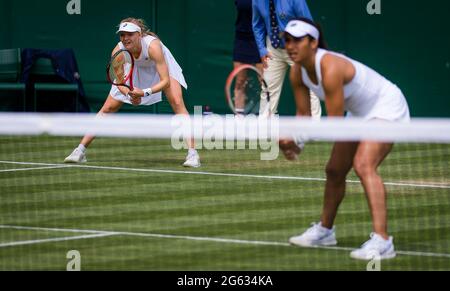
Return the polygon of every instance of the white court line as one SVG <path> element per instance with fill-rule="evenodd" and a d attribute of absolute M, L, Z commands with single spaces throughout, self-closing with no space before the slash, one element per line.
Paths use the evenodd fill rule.
<path fill-rule="evenodd" d="M 24 226 L 16 226 L 0 225 L 0 228 L 5 229 L 13 229 L 47 231 L 64 232 L 87 233 L 95 233 L 92 235 L 84 235 L 88 238 L 96 236 L 100 237 L 105 236 L 123 236 L 144 237 L 170 239 L 179 239 L 197 241 L 201 241 L 223 243 L 237 244 L 254 245 L 270 246 L 293 247 L 288 243 L 280 242 L 258 241 L 244 240 L 220 238 L 176 235 L 156 234 L 148 233 L 126 232 L 92 230 L 69 229 L 55 228 L 28 227 Z M 450 253 L 444 253 L 421 252 L 411 251 L 397 251 L 395 252 L 399 255 L 421 257 L 431 257 L 446 258 L 450 259 Z M 352 251 L 355 249 L 347 247 L 323 246 L 318 247 L 312 247 L 316 249 L 320 249 L 342 251 Z"/>
<path fill-rule="evenodd" d="M 67 165 L 67 168 L 79 168 L 103 170 L 112 170 L 136 172 L 166 173 L 175 174 L 207 175 L 210 176 L 234 177 L 245 178 L 267 179 L 280 180 L 286 180 L 309 181 L 318 181 L 323 182 L 327 180 L 323 178 L 293 177 L 295 176 L 273 176 L 263 175 L 241 174 L 210 172 L 190 171 L 168 170 L 146 169 L 132 168 L 99 166 L 79 165 Z M 410 187 L 417 188 L 446 189 L 450 189 L 450 185 L 446 184 L 439 185 L 435 184 L 424 184 L 404 183 L 386 182 L 383 184 L 390 186 Z M 20 162 L 4 161 L 0 161 L 0 163 L 9 164 L 30 165 L 53 166 L 57 166 L 61 164 L 32 163 Z M 360 181 L 351 180 L 347 180 L 347 183 L 360 184 Z"/>
<path fill-rule="evenodd" d="M 2 243 L 0 244 L 0 248 L 11 247 L 25 245 L 39 244 L 43 243 L 56 242 L 67 241 L 76 240 L 87 239 L 103 237 L 112 236 L 117 235 L 118 234 L 110 233 L 96 233 L 98 234 L 93 234 L 77 236 L 67 237 L 54 238 L 46 239 L 33 240 L 25 241 L 19 241 L 6 243 Z"/>
<path fill-rule="evenodd" d="M 0 229 L 5 229 L 26 230 L 42 231 L 57 232 L 76 233 L 97 234 L 111 234 L 111 232 L 98 231 L 90 230 L 69 229 L 53 228 L 34 227 L 24 226 L 22 226 L 0 225 Z"/>
<path fill-rule="evenodd" d="M 4 170 L 0 170 L 0 173 L 9 172 L 25 171 L 40 170 L 50 169 L 65 168 L 70 166 L 65 165 L 61 165 L 59 166 L 50 166 L 42 167 L 28 168 L 10 169 Z"/>

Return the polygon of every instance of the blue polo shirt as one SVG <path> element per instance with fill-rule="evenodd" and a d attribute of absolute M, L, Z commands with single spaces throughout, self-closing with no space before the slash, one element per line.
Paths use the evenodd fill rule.
<path fill-rule="evenodd" d="M 253 14 L 252 25 L 256 43 L 259 51 L 260 57 L 267 55 L 266 38 L 271 31 L 269 5 L 269 0 L 253 0 L 252 6 L 253 10 Z M 281 32 L 284 30 L 289 21 L 296 18 L 303 17 L 313 20 L 311 13 L 305 0 L 274 0 L 277 18 L 277 22 Z M 281 48 L 284 48 L 284 40 L 282 40 Z"/>

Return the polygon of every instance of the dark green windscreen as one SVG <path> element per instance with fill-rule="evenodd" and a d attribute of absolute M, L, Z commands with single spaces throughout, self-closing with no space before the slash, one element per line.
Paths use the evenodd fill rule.
<path fill-rule="evenodd" d="M 223 88 L 226 77 L 232 68 L 232 59 L 235 13 L 234 0 L 167 0 L 91 1 L 81 0 L 81 15 L 67 15 L 66 4 L 70 1 L 52 0 L 38 0 L 22 1 L 0 0 L 1 33 L 0 48 L 22 47 L 45 48 L 74 48 L 92 110 L 97 111 L 102 104 L 109 90 L 105 77 L 105 66 L 111 51 L 118 40 L 115 34 L 116 26 L 122 18 L 129 16 L 144 18 L 172 52 L 184 70 L 189 89 L 184 95 L 191 112 L 194 105 L 209 105 L 215 112 L 226 113 L 228 109 L 224 100 Z M 449 37 L 450 21 L 446 14 L 450 9 L 450 3 L 439 0 L 431 0 L 419 5 L 407 0 L 382 1 L 382 15 L 368 15 L 366 8 L 368 0 L 309 0 L 308 4 L 316 21 L 321 22 L 330 47 L 334 50 L 345 53 L 375 69 L 400 87 L 408 99 L 412 115 L 416 117 L 448 117 L 450 105 L 450 41 Z M 293 114 L 293 98 L 287 81 L 280 105 L 280 114 Z M 152 111 L 149 107 L 140 111 Z"/>

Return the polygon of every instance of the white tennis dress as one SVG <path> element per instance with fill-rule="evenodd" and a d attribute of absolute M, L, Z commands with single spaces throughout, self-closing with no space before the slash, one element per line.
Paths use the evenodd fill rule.
<path fill-rule="evenodd" d="M 148 88 L 160 82 L 160 78 L 156 68 L 156 64 L 149 56 L 148 50 L 152 41 L 158 38 L 149 35 L 141 38 L 142 46 L 142 51 L 140 57 L 135 60 L 135 64 L 133 72 L 133 86 L 142 89 Z M 167 47 L 161 42 L 163 52 L 168 68 L 170 77 L 171 77 L 178 81 L 180 85 L 187 89 L 187 85 L 181 68 Z M 110 95 L 116 100 L 126 103 L 131 104 L 131 100 L 129 96 L 124 96 L 114 84 L 110 91 Z M 142 97 L 141 105 L 151 105 L 160 102 L 162 99 L 162 93 L 159 92 L 147 97 Z M 118 43 L 120 49 L 126 49 L 121 42 Z"/>
<path fill-rule="evenodd" d="M 316 55 L 315 65 L 317 74 L 318 84 L 314 84 L 310 79 L 305 68 L 302 67 L 302 76 L 304 84 L 309 88 L 323 101 L 325 100 L 325 93 L 322 82 L 321 61 L 326 54 L 332 54 L 350 61 L 353 65 L 356 73 L 352 81 L 344 86 L 344 105 L 348 117 L 352 116 L 362 118 L 367 120 L 374 119 L 380 119 L 390 121 L 409 122 L 410 116 L 408 105 L 404 96 L 400 89 L 394 84 L 367 66 L 361 63 L 340 54 L 322 49 L 319 49 Z"/>

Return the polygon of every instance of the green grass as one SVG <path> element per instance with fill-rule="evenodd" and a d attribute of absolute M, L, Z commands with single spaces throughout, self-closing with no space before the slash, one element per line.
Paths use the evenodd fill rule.
<path fill-rule="evenodd" d="M 367 263 L 350 259 L 348 250 L 303 249 L 286 245 L 288 238 L 301 232 L 320 217 L 324 181 L 283 180 L 260 177 L 246 177 L 187 174 L 181 166 L 186 152 L 172 150 L 169 141 L 158 140 L 120 139 L 98 138 L 88 152 L 89 165 L 99 168 L 83 168 L 75 167 L 5 172 L 5 170 L 36 168 L 40 165 L 0 163 L 0 225 L 138 233 L 85 239 L 0 247 L 0 270 L 65 270 L 67 262 L 66 253 L 70 250 L 80 250 L 83 270 L 365 270 Z M 416 253 L 399 255 L 396 259 L 382 262 L 382 270 L 450 270 L 450 145 L 396 145 L 394 150 L 379 170 L 387 183 L 447 185 L 447 188 L 407 186 L 397 185 L 387 187 L 389 195 L 389 227 L 399 251 Z M 324 178 L 324 170 L 332 145 L 325 143 L 308 144 L 298 163 L 286 162 L 282 157 L 274 161 L 260 161 L 260 152 L 247 150 L 200 151 L 204 167 L 189 172 L 223 173 L 314 178 Z M 0 161 L 33 163 L 60 164 L 78 142 L 78 138 L 39 137 L 0 137 Z M 348 183 L 348 194 L 342 205 L 336 222 L 339 247 L 355 248 L 366 240 L 371 230 L 371 219 L 360 183 Z M 15 242 L 78 236 L 86 233 L 65 231 L 0 228 L 0 245 Z M 213 241 L 214 238 L 280 243 L 278 245 L 261 245 Z M 128 169 L 166 170 L 179 171 L 175 173 L 133 171 Z M 165 238 L 150 236 L 144 234 L 172 235 Z M 347 179 L 357 181 L 357 177 L 352 172 Z M 119 167 L 124 169 L 110 169 L 106 167 Z M 194 240 L 196 236 L 207 240 Z"/>

